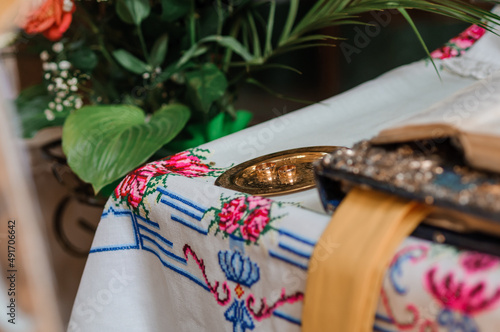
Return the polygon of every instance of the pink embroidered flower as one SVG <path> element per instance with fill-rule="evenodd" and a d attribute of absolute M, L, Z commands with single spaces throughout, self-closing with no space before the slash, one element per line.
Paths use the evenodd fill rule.
<path fill-rule="evenodd" d="M 220 230 L 224 231 L 231 234 L 239 228 L 240 224 L 238 223 L 242 218 L 247 209 L 247 205 L 245 203 L 245 197 L 241 197 L 231 201 L 228 203 L 224 203 L 224 205 L 221 212 L 218 214 L 220 218 L 219 221 L 219 226 Z"/>
<path fill-rule="evenodd" d="M 132 207 L 137 208 L 141 201 L 147 184 L 152 177 L 165 173 L 158 170 L 154 164 L 148 164 L 134 171 L 125 177 L 123 181 L 115 188 L 115 194 L 117 198 L 126 197 L 128 202 Z"/>
<path fill-rule="evenodd" d="M 257 242 L 261 233 L 262 233 L 271 220 L 270 217 L 270 211 L 273 200 L 257 196 L 252 196 L 248 197 L 239 197 L 223 204 L 222 210 L 218 214 L 218 220 L 219 230 L 227 234 L 233 234 L 245 240 L 253 242 Z"/>
<path fill-rule="evenodd" d="M 444 59 L 456 57 L 459 55 L 459 51 L 456 49 L 450 46 L 445 46 L 441 48 L 436 50 L 431 53 L 431 57 L 435 59 Z M 460 55 L 462 54 L 461 52 Z"/>
<path fill-rule="evenodd" d="M 450 40 L 448 44 L 440 48 L 431 53 L 431 57 L 435 59 L 444 59 L 456 57 L 463 54 L 473 45 L 485 34 L 486 30 L 481 27 L 476 25 L 472 25 L 467 29 L 456 37 Z"/>
<path fill-rule="evenodd" d="M 147 185 L 153 177 L 170 173 L 181 175 L 187 177 L 198 177 L 203 176 L 211 171 L 208 165 L 203 164 L 200 159 L 189 151 L 184 151 L 167 158 L 147 164 L 135 170 L 125 177 L 123 181 L 119 184 L 115 190 L 115 194 L 117 198 L 127 197 L 127 200 L 131 207 L 137 208 L 143 197 Z"/>
<path fill-rule="evenodd" d="M 272 200 L 258 196 L 250 196 L 252 197 L 248 197 L 247 200 L 249 204 L 249 209 L 252 210 L 258 207 L 260 208 L 264 208 L 268 210 L 270 209 L 272 202 Z"/>
<path fill-rule="evenodd" d="M 209 166 L 201 162 L 201 161 L 196 155 L 192 155 L 190 151 L 184 151 L 166 159 L 157 162 L 161 167 L 168 170 L 169 172 L 185 176 L 186 177 L 199 177 L 204 175 L 210 172 Z"/>
<path fill-rule="evenodd" d="M 426 274 L 425 281 L 426 288 L 435 299 L 441 303 L 444 307 L 461 313 L 470 316 L 489 309 L 498 304 L 500 297 L 500 287 L 495 290 L 492 294 L 488 296 L 485 282 L 478 282 L 468 286 L 466 282 L 457 280 L 451 272 L 446 275 L 438 282 L 436 276 L 437 268 L 433 268 Z"/>
<path fill-rule="evenodd" d="M 260 208 L 251 212 L 251 213 L 245 220 L 244 225 L 242 225 L 240 230 L 242 235 L 243 239 L 255 242 L 257 241 L 261 233 L 270 221 L 269 214 L 269 208 Z"/>
<path fill-rule="evenodd" d="M 481 253 L 475 252 L 467 252 L 462 255 L 460 262 L 463 267 L 469 272 L 472 273 L 487 270 L 496 266 L 497 266 L 500 261 L 500 259 L 496 257 L 489 255 Z"/>
<path fill-rule="evenodd" d="M 470 38 L 476 40 L 480 39 L 486 32 L 486 29 L 477 25 L 474 24 L 466 30 L 463 34 L 465 34 Z"/>

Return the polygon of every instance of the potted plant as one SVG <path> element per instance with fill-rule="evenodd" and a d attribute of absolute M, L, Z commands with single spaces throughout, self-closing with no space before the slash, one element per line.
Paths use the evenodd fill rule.
<path fill-rule="evenodd" d="M 240 0 L 45 0 L 23 23 L 23 31 L 16 42 L 25 44 L 25 50 L 39 54 L 43 64 L 43 83 L 22 91 L 17 101 L 24 136 L 29 137 L 44 127 L 63 125 L 62 143 L 69 167 L 84 181 L 91 183 L 96 193 L 117 181 L 153 156 L 193 147 L 244 128 L 251 119 L 250 112 L 235 109 L 234 103 L 241 85 L 247 83 L 263 85 L 252 77 L 254 72 L 269 68 L 294 69 L 275 62 L 276 56 L 303 48 L 329 45 L 339 37 L 317 33 L 325 27 L 348 24 L 363 24 L 356 19 L 360 13 L 375 10 L 396 10 L 404 16 L 420 38 L 418 31 L 406 9 L 412 8 L 435 13 L 476 24 L 490 30 L 489 22 L 499 23 L 500 17 L 462 1 L 429 1 L 319 0 L 308 3 L 298 0 L 284 2 Z M 286 11 L 284 24 L 275 24 L 276 12 Z M 299 15 L 299 6 L 305 8 L 304 15 Z"/>

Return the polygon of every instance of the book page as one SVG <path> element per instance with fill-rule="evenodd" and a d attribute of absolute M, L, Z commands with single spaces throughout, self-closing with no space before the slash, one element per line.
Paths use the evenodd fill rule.
<path fill-rule="evenodd" d="M 390 135 L 393 130 L 404 127 L 418 125 L 432 125 L 437 124 L 458 129 L 459 131 L 489 135 L 500 136 L 500 71 L 493 74 L 487 78 L 479 81 L 459 91 L 450 97 L 439 102 L 429 108 L 414 116 L 381 133 L 380 136 Z M 401 134 L 400 129 L 397 133 Z"/>

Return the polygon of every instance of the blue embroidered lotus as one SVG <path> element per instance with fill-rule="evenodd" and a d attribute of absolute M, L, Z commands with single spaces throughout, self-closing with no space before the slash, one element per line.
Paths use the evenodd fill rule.
<path fill-rule="evenodd" d="M 258 265 L 250 260 L 247 256 L 243 256 L 240 252 L 236 251 L 231 251 L 220 251 L 218 255 L 220 265 L 228 280 L 232 281 L 247 287 L 250 287 L 260 279 L 260 273 Z"/>

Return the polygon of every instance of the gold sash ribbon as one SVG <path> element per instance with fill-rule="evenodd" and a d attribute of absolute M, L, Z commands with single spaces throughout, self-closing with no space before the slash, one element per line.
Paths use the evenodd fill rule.
<path fill-rule="evenodd" d="M 398 245 L 411 233 L 430 211 L 430 207 L 383 193 L 356 188 L 351 190 L 336 211 L 320 240 L 331 243 L 336 243 L 336 247 L 327 255 L 316 246 L 309 266 L 302 318 L 302 330 L 306 332 L 326 331 L 343 332 L 372 332 L 377 304 L 385 272 Z"/>

